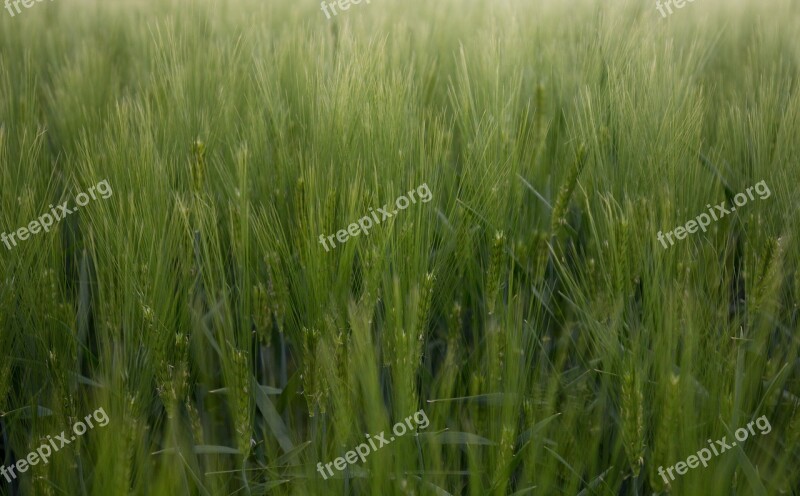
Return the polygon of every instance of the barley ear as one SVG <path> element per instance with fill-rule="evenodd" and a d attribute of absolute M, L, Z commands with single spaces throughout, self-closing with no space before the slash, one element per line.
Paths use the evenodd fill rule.
<path fill-rule="evenodd" d="M 486 289 L 486 298 L 489 315 L 494 314 L 495 307 L 502 277 L 503 261 L 503 252 L 505 241 L 505 236 L 503 231 L 496 231 L 492 246 L 491 257 L 488 273 Z"/>
<path fill-rule="evenodd" d="M 10 361 L 4 360 L 0 365 L 0 416 L 4 415 L 8 396 L 9 398 L 8 392 L 12 369 Z"/>
<path fill-rule="evenodd" d="M 759 279 L 755 286 L 755 291 L 750 292 L 753 296 L 750 302 L 751 314 L 754 314 L 770 302 L 776 300 L 776 293 L 779 289 L 782 281 L 784 245 L 780 239 L 770 239 L 761 265 Z"/>
<path fill-rule="evenodd" d="M 622 376 L 621 395 L 621 412 L 623 444 L 633 476 L 638 478 L 643 462 L 644 442 L 643 413 L 643 397 L 640 384 L 635 372 L 634 360 L 629 358 Z"/>
<path fill-rule="evenodd" d="M 205 176 L 206 164 L 205 159 L 206 151 L 205 144 L 197 138 L 192 144 L 192 157 L 190 165 L 190 170 L 191 174 L 193 191 L 198 194 L 202 191 L 205 180 Z"/>
<path fill-rule="evenodd" d="M 561 228 L 566 222 L 566 213 L 568 204 L 577 182 L 579 175 L 585 164 L 587 156 L 586 146 L 582 144 L 579 148 L 575 161 L 568 173 L 554 203 L 551 220 L 551 236 L 555 236 L 560 232 Z"/>
<path fill-rule="evenodd" d="M 260 282 L 253 286 L 253 303 L 252 308 L 253 318 L 253 322 L 255 326 L 259 342 L 263 345 L 267 345 L 269 342 L 271 322 L 271 314 L 266 287 Z"/>
<path fill-rule="evenodd" d="M 233 350 L 234 382 L 231 394 L 237 395 L 233 398 L 229 397 L 234 403 L 235 431 L 236 429 L 238 448 L 245 459 L 249 456 L 251 448 L 252 429 L 251 400 L 251 376 L 249 370 L 248 358 L 245 352 L 240 350 Z"/>
<path fill-rule="evenodd" d="M 423 280 L 420 297 L 418 305 L 416 322 L 417 336 L 418 341 L 417 346 L 417 363 L 421 358 L 423 345 L 426 337 L 426 333 L 432 299 L 433 287 L 435 281 L 435 277 L 433 273 L 426 273 Z"/>
<path fill-rule="evenodd" d="M 448 313 L 447 318 L 448 339 L 448 343 L 453 342 L 457 342 L 461 333 L 462 315 L 462 308 L 458 302 L 454 302 L 450 312 Z"/>
<path fill-rule="evenodd" d="M 794 451 L 800 443 L 800 410 L 795 409 L 794 414 L 787 427 L 786 440 L 785 448 L 789 452 L 794 452 Z"/>
<path fill-rule="evenodd" d="M 794 280 L 794 295 L 793 293 L 794 309 L 796 310 L 800 309 L 800 263 L 795 269 Z"/>
<path fill-rule="evenodd" d="M 314 417 L 317 407 L 320 407 L 320 412 L 324 414 L 325 410 L 324 405 L 321 401 L 323 394 L 320 386 L 322 380 L 317 362 L 317 349 L 320 335 L 318 330 L 312 329 L 310 330 L 304 327 L 302 330 L 303 334 L 303 371 L 301 376 L 303 387 L 303 393 L 306 399 L 309 416 Z"/>
<path fill-rule="evenodd" d="M 204 439 L 201 419 L 199 413 L 190 396 L 186 397 L 185 404 L 190 420 L 190 425 L 196 446 L 204 444 L 203 437 Z"/>
<path fill-rule="evenodd" d="M 537 231 L 534 235 L 534 251 L 536 254 L 536 260 L 535 273 L 534 273 L 536 280 L 541 280 L 545 274 L 549 257 L 549 244 L 547 232 L 541 232 Z"/>
<path fill-rule="evenodd" d="M 620 223 L 618 228 L 619 236 L 619 243 L 616 251 L 617 259 L 615 275 L 616 293 L 624 298 L 628 297 L 630 276 L 628 264 L 629 242 L 628 236 L 629 228 L 627 220 L 623 218 Z"/>
<path fill-rule="evenodd" d="M 662 389 L 661 400 L 662 407 L 658 409 L 660 416 L 655 431 L 655 439 L 650 451 L 649 469 L 651 486 L 656 490 L 662 492 L 670 489 L 670 484 L 665 483 L 663 479 L 657 472 L 658 466 L 669 466 L 672 462 L 674 450 L 672 446 L 675 441 L 672 431 L 679 420 L 680 413 L 677 408 L 680 400 L 679 381 L 678 377 L 670 373 Z"/>
<path fill-rule="evenodd" d="M 133 461 L 135 457 L 136 443 L 136 437 L 139 431 L 141 413 L 137 407 L 137 403 L 135 397 L 127 393 L 126 398 L 127 403 L 125 415 L 127 422 L 122 428 L 124 431 L 124 435 L 120 449 L 120 454 L 117 467 L 116 486 L 114 494 L 125 495 L 130 493 L 130 484 Z"/>

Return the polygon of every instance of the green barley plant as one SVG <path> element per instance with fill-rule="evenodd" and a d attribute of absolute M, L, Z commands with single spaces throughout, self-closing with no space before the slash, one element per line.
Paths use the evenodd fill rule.
<path fill-rule="evenodd" d="M 537 0 L 376 0 L 327 18 L 315 2 L 237 0 L 137 1 L 62 0 L 0 15 L 0 467 L 16 467 L 15 477 L 0 475 L 2 495 L 582 495 L 800 495 L 800 232 L 798 228 L 800 134 L 800 4 L 791 0 L 701 0 L 662 17 L 652 3 Z M 658 473 L 763 415 L 773 428 L 671 480 Z M 762 181 L 771 191 L 665 248 L 656 238 Z M 327 251 L 317 239 L 343 230 L 424 183 L 433 195 Z M 110 419 L 25 471 L 18 465 L 43 442 L 102 407 Z M 89 202 L 43 231 L 30 223 L 106 179 L 114 196 Z M 390 443 L 351 463 L 347 453 L 383 432 Z M 325 478 L 317 468 L 341 458 L 348 463 Z M 430 425 L 405 421 L 422 410 Z"/>

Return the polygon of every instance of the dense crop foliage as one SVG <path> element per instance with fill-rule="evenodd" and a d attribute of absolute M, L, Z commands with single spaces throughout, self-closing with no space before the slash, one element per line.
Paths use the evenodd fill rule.
<path fill-rule="evenodd" d="M 0 493 L 33 495 L 423 494 L 644 495 L 798 494 L 800 443 L 800 307 L 800 224 L 798 194 L 800 143 L 800 5 L 789 0 L 698 0 L 664 19 L 650 2 L 617 1 L 373 0 L 328 19 L 315 2 L 276 0 L 98 2 L 55 0 L 0 18 L 0 230 L 11 234 L 105 179 L 114 191 L 13 246 L 0 245 L 0 452 L 7 467 L 102 406 L 110 419 L 9 482 L 0 476 Z M 325 480 L 316 469 L 422 408 L 431 422 Z M 670 466 L 764 415 L 771 429 L 665 484 L 657 468 Z M 319 241 L 424 183 L 431 197 L 328 252 Z M 763 180 L 771 192 L 665 249 L 656 238 Z"/>

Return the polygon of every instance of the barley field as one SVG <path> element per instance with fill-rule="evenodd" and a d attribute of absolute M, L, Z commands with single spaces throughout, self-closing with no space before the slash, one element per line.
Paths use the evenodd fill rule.
<path fill-rule="evenodd" d="M 792 0 L 557 0 L 386 0 L 325 2 L 288 0 L 10 0 L 0 19 L 0 495 L 570 495 L 800 495 L 800 191 L 800 3 Z"/>

